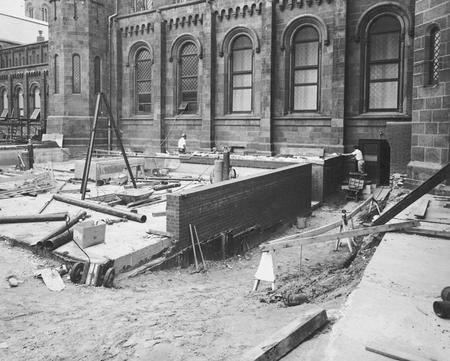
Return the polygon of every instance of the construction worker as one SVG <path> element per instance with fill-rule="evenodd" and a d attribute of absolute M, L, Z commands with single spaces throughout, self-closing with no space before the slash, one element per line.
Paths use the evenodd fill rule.
<path fill-rule="evenodd" d="M 178 141 L 178 152 L 181 154 L 185 154 L 186 152 L 186 137 L 187 139 L 186 133 L 183 132 L 181 136 Z"/>
<path fill-rule="evenodd" d="M 363 154 L 358 145 L 354 145 L 354 151 L 350 153 L 344 153 L 341 155 L 346 156 L 353 156 L 355 159 L 357 163 L 357 169 L 359 173 L 364 173 L 364 166 L 365 164 Z"/>

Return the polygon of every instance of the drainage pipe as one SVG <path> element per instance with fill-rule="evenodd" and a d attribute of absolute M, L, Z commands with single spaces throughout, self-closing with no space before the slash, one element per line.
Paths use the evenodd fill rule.
<path fill-rule="evenodd" d="M 86 211 L 80 211 L 77 215 L 66 224 L 60 227 L 46 236 L 44 238 L 37 242 L 36 246 L 43 246 L 45 241 L 49 240 L 50 239 L 63 233 L 72 227 L 80 221 L 87 217 L 87 215 Z"/>
<path fill-rule="evenodd" d="M 117 17 L 118 13 L 118 0 L 116 0 L 115 5 L 115 13 L 108 17 L 108 50 L 110 63 L 109 70 L 109 103 L 112 107 L 113 102 L 112 101 L 112 73 L 113 63 L 115 66 L 117 58 L 115 62 L 113 59 L 112 42 L 113 20 Z M 108 121 L 108 126 L 107 141 L 108 151 L 112 150 L 112 139 L 111 118 Z M 116 109 L 117 107 L 117 101 L 116 103 Z"/>
<path fill-rule="evenodd" d="M 147 218 L 146 215 L 143 215 L 126 211 L 119 210 L 111 207 L 98 204 L 87 201 L 72 198 L 55 194 L 54 197 L 55 200 L 73 205 L 80 207 L 115 216 L 121 218 L 126 218 L 126 219 L 142 223 L 145 223 Z"/>
<path fill-rule="evenodd" d="M 68 230 L 44 242 L 43 243 L 44 248 L 45 248 L 52 251 L 67 243 L 68 243 L 73 240 L 73 230 Z"/>
<path fill-rule="evenodd" d="M 69 217 L 67 212 L 61 212 L 63 213 L 42 214 L 35 215 L 15 216 L 8 216 L 0 217 L 0 224 L 19 223 L 47 222 L 58 221 L 67 221 Z"/>

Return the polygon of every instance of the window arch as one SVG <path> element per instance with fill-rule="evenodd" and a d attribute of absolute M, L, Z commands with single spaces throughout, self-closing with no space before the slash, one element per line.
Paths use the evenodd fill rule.
<path fill-rule="evenodd" d="M 247 35 L 241 34 L 233 39 L 231 43 L 230 72 L 230 111 L 235 113 L 244 112 L 251 112 L 253 108 L 253 103 L 252 99 L 253 93 L 253 45 L 251 40 Z"/>
<path fill-rule="evenodd" d="M 180 48 L 179 56 L 178 79 L 177 83 L 178 85 L 178 110 L 183 113 L 196 113 L 198 110 L 198 79 L 199 59 L 197 46 L 192 41 L 186 41 Z"/>
<path fill-rule="evenodd" d="M 318 111 L 320 65 L 320 49 L 319 34 L 315 27 L 309 25 L 298 28 L 292 39 L 291 52 L 291 90 L 290 94 L 291 100 L 291 111 Z"/>
<path fill-rule="evenodd" d="M 80 55 L 76 54 L 74 54 L 72 58 L 72 93 L 75 94 L 80 94 L 81 92 L 81 64 Z"/>
<path fill-rule="evenodd" d="M 151 90 L 152 84 L 152 79 L 151 75 L 152 69 L 152 60 L 151 55 L 149 50 L 145 48 L 141 48 L 136 52 L 135 59 L 135 87 L 136 109 L 137 113 L 147 113 L 151 112 L 152 99 L 152 94 Z"/>
<path fill-rule="evenodd" d="M 441 35 L 439 27 L 433 26 L 429 33 L 429 38 L 427 44 L 428 50 L 427 48 L 428 62 L 428 84 L 431 85 L 439 84 L 440 62 Z"/>
<path fill-rule="evenodd" d="M 367 47 L 366 52 L 367 56 L 366 61 L 366 78 L 367 80 L 366 89 L 367 98 L 365 106 L 368 111 L 397 111 L 400 107 L 400 99 L 402 60 L 402 32 L 401 25 L 395 16 L 391 15 L 380 15 L 368 26 Z"/>
<path fill-rule="evenodd" d="M 48 8 L 45 6 L 44 5 L 41 9 L 41 20 L 45 22 L 48 22 Z"/>
<path fill-rule="evenodd" d="M 94 93 L 96 94 L 100 92 L 101 92 L 101 60 L 99 56 L 96 56 L 94 59 Z"/>
<path fill-rule="evenodd" d="M 58 54 L 55 54 L 54 57 L 54 93 L 57 94 L 59 93 L 59 75 L 60 69 L 59 62 L 59 58 Z"/>

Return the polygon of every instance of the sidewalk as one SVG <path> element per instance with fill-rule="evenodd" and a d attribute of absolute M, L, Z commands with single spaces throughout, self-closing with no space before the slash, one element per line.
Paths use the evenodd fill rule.
<path fill-rule="evenodd" d="M 365 346 L 371 344 L 381 345 L 391 350 L 396 350 L 432 360 L 443 361 L 450 360 L 450 320 L 441 319 L 434 314 L 432 305 L 435 300 L 439 300 L 442 288 L 450 285 L 450 240 L 398 233 L 390 233 L 385 236 L 369 265 L 359 286 L 350 296 L 342 312 L 342 316 L 334 326 L 325 350 L 326 360 L 365 361 L 388 360 L 385 357 L 366 351 Z"/>

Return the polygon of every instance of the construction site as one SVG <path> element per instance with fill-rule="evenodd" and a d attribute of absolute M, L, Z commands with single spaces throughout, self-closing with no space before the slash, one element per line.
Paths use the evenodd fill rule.
<path fill-rule="evenodd" d="M 450 360 L 450 5 L 449 1 L 233 0 L 117 0 L 113 1 L 25 0 L 13 14 L 0 2 L 0 347 L 0 360 L 43 360 L 271 361 Z"/>

